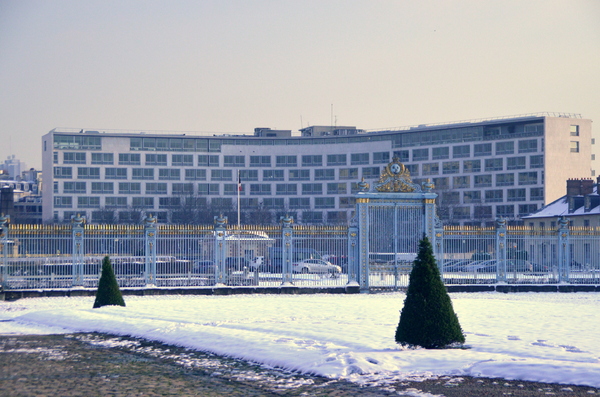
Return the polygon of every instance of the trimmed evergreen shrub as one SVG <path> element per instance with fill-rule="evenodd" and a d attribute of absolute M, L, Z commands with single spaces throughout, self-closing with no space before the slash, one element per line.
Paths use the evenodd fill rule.
<path fill-rule="evenodd" d="M 420 346 L 428 349 L 443 348 L 453 344 L 461 344 L 466 341 L 457 317 L 453 309 L 451 300 L 444 285 L 428 238 L 424 237 L 419 244 L 419 251 L 411 272 L 406 296 L 395 336 L 396 343 L 413 347 Z"/>
<path fill-rule="evenodd" d="M 95 302 L 93 308 L 97 308 L 109 305 L 114 305 L 125 306 L 121 291 L 120 291 L 114 271 L 108 256 L 105 256 L 102 263 L 102 271 L 97 290 Z"/>

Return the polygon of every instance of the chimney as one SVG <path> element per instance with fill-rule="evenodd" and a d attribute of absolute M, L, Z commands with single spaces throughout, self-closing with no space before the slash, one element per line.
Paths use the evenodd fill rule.
<path fill-rule="evenodd" d="M 576 179 L 571 179 L 567 180 L 567 196 L 575 196 L 580 195 L 580 190 L 581 192 L 580 185 L 580 180 Z"/>
<path fill-rule="evenodd" d="M 585 196 L 586 195 L 593 194 L 594 190 L 594 181 L 591 179 L 585 179 L 581 180 L 581 192 L 580 194 Z"/>

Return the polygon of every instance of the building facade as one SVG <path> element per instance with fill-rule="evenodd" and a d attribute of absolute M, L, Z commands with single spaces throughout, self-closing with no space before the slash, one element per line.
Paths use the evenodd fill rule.
<path fill-rule="evenodd" d="M 563 195 L 564 181 L 570 178 L 585 178 L 591 176 L 592 141 L 590 120 L 569 114 L 533 114 L 456 123 L 416 126 L 374 131 L 359 130 L 354 127 L 307 127 L 294 136 L 290 131 L 259 128 L 251 135 L 216 135 L 206 136 L 186 134 L 55 129 L 43 136 L 43 217 L 46 222 L 68 221 L 75 214 L 85 214 L 89 222 L 136 221 L 137 213 L 152 213 L 162 222 L 187 223 L 190 209 L 206 208 L 215 211 L 236 211 L 238 200 L 242 211 L 263 211 L 272 214 L 271 220 L 277 220 L 281 214 L 292 214 L 298 223 L 346 223 L 353 214 L 360 179 L 371 183 L 377 180 L 381 169 L 396 156 L 404 163 L 417 184 L 431 178 L 439 195 L 439 215 L 445 223 L 464 224 L 483 224 L 501 216 L 515 222 Z"/>

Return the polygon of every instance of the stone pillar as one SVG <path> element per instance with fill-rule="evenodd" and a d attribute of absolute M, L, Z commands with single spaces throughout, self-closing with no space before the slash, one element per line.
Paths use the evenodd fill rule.
<path fill-rule="evenodd" d="M 506 270 L 507 248 L 507 235 L 506 220 L 501 217 L 496 220 L 496 253 L 497 275 L 496 282 L 506 282 L 507 280 Z"/>
<path fill-rule="evenodd" d="M 0 236 L 2 247 L 2 261 L 0 275 L 0 289 L 7 288 L 8 286 L 8 262 L 7 258 L 8 250 L 8 235 L 10 220 L 10 215 L 6 215 L 2 214 L 0 217 Z"/>
<path fill-rule="evenodd" d="M 214 217 L 215 227 L 214 226 L 215 240 L 214 252 L 215 260 L 215 284 L 218 286 L 225 286 L 227 282 L 227 275 L 225 263 L 226 255 L 226 233 L 227 217 L 221 214 Z"/>
<path fill-rule="evenodd" d="M 569 220 L 565 217 L 561 217 L 558 222 L 559 225 L 558 232 L 558 283 L 568 283 L 570 276 L 570 241 Z"/>
<path fill-rule="evenodd" d="M 287 215 L 280 219 L 282 226 L 282 286 L 293 286 L 292 263 L 293 258 L 292 254 L 293 250 L 293 230 L 292 226 L 293 222 L 293 218 Z"/>
<path fill-rule="evenodd" d="M 72 230 L 72 241 L 73 245 L 72 252 L 72 270 L 73 278 L 72 285 L 75 287 L 83 287 L 83 257 L 84 235 L 84 230 L 85 218 L 79 214 L 71 216 Z"/>
<path fill-rule="evenodd" d="M 156 218 L 150 214 L 144 219 L 145 233 L 145 280 L 147 286 L 156 286 L 156 249 L 157 231 Z"/>
<path fill-rule="evenodd" d="M 359 238 L 359 228 L 355 225 L 353 225 L 348 228 L 348 248 L 347 262 L 348 282 L 348 286 L 359 286 L 358 279 L 359 257 L 359 246 L 358 242 Z"/>
<path fill-rule="evenodd" d="M 358 282 L 361 290 L 366 292 L 369 288 L 369 225 L 368 208 L 369 198 L 357 198 L 356 202 L 359 234 L 358 235 Z"/>

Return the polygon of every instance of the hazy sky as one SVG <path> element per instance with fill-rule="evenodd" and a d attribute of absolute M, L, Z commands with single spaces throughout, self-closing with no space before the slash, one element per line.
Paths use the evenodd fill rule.
<path fill-rule="evenodd" d="M 600 4 L 598 0 L 407 1 L 363 0 L 182 1 L 0 0 L 0 162 L 13 153 L 30 167 L 41 168 L 41 136 L 56 127 L 252 133 L 255 126 L 297 130 L 308 125 L 330 125 L 332 110 L 337 124 L 370 129 L 547 111 L 577 113 L 596 121 L 593 131 L 600 132 Z"/>

